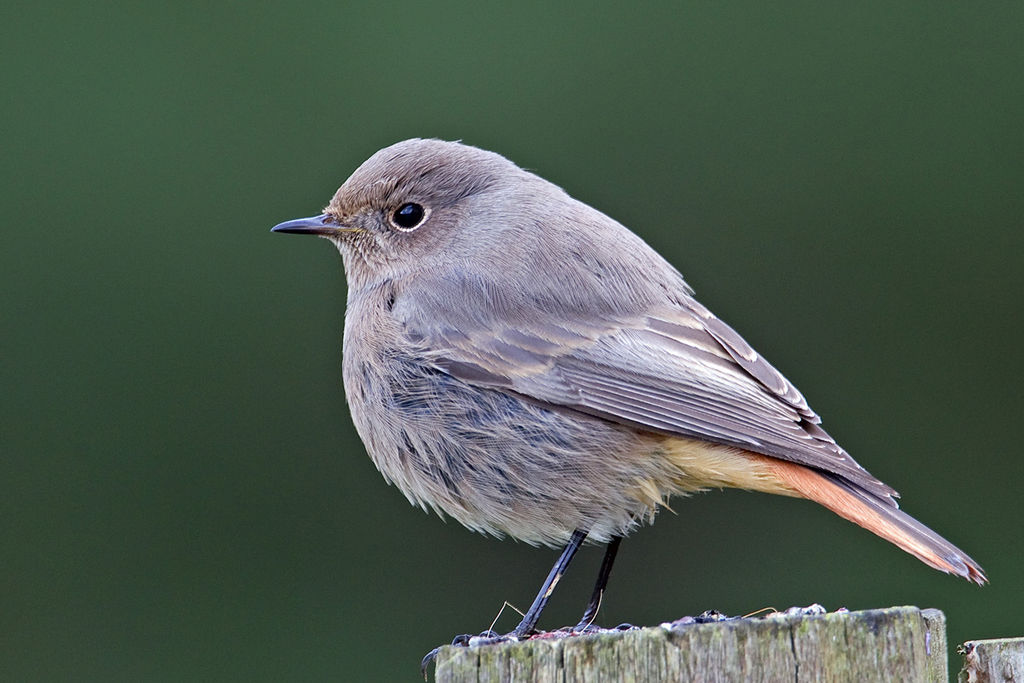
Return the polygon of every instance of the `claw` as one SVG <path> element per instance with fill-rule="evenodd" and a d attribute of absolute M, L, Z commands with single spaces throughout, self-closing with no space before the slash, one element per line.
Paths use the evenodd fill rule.
<path fill-rule="evenodd" d="M 454 637 L 451 643 L 452 646 L 461 647 L 466 647 L 518 641 L 520 639 L 512 634 L 501 635 L 494 631 L 489 629 L 477 635 L 465 634 L 461 634 Z M 421 661 L 420 672 L 426 681 L 428 677 L 427 672 L 428 667 L 436 658 L 440 651 L 444 646 L 440 646 L 433 649 L 426 654 Z"/>
<path fill-rule="evenodd" d="M 437 647 L 426 654 L 421 661 L 420 672 L 423 677 L 424 681 L 428 681 L 428 675 L 427 670 L 429 666 L 435 659 L 441 648 L 442 647 Z"/>

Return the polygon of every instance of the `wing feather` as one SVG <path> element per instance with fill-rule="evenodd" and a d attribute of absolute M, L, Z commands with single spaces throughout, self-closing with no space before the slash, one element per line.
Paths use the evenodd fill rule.
<path fill-rule="evenodd" d="M 887 502 L 896 492 L 863 469 L 819 426 L 820 420 L 796 388 L 733 330 L 691 298 L 684 307 L 667 308 L 612 320 L 519 320 L 516 328 L 464 330 L 433 334 L 429 341 L 430 357 L 438 368 L 471 384 L 522 395 L 550 405 L 657 432 L 695 438 L 745 449 L 843 476 Z"/>

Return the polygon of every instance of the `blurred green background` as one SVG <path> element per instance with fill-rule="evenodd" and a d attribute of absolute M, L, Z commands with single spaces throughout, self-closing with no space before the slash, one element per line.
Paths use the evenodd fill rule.
<path fill-rule="evenodd" d="M 317 213 L 343 179 L 375 149 L 414 135 L 460 140 L 505 154 L 632 227 L 680 268 L 705 302 L 799 385 L 828 428 L 862 464 L 903 493 L 903 507 L 966 549 L 988 570 L 992 585 L 982 589 L 943 575 L 813 504 L 735 491 L 688 498 L 624 544 L 600 621 L 652 624 L 713 607 L 731 614 L 819 602 L 831 609 L 914 604 L 945 609 L 952 644 L 971 638 L 1023 635 L 1021 373 L 1024 190 L 1024 8 L 1021 4 L 739 3 L 650 5 L 448 4 L 42 2 L 5 7 L 0 18 L 3 213 L 0 507 L 0 678 L 7 680 L 416 680 L 419 657 L 454 634 L 486 629 L 505 600 L 526 608 L 556 553 L 480 537 L 413 508 L 375 472 L 351 426 L 340 385 L 344 279 L 339 257 L 327 243 L 269 234 L 276 221 Z M 590 590 L 601 551 L 584 550 L 541 622 L 547 628 L 574 622 Z"/>

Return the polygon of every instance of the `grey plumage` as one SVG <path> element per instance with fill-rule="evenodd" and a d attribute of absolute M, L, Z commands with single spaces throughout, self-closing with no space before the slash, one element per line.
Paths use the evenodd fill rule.
<path fill-rule="evenodd" d="M 679 272 L 626 227 L 498 155 L 456 143 L 414 139 L 380 150 L 355 171 L 319 217 L 281 224 L 279 231 L 321 234 L 335 243 L 343 256 L 349 285 L 344 343 L 344 382 L 355 425 L 377 467 L 415 503 L 448 515 L 472 529 L 544 544 L 564 544 L 574 530 L 583 530 L 600 542 L 628 533 L 670 495 L 712 487 L 731 486 L 811 498 L 891 540 L 937 568 L 984 581 L 980 568 L 957 548 L 896 509 L 895 491 L 866 472 L 826 433 L 800 393 L 734 331 L 697 302 Z M 402 206 L 410 217 L 424 216 L 416 225 L 400 225 Z"/>

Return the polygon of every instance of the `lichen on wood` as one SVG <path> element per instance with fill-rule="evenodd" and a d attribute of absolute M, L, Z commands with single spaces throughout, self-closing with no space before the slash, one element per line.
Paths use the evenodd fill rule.
<path fill-rule="evenodd" d="M 679 623 L 626 631 L 564 637 L 542 637 L 520 642 L 441 648 L 436 661 L 437 683 L 491 682 L 542 683 L 597 681 L 860 681 L 922 681 L 947 683 L 945 617 L 939 610 L 897 607 L 887 609 L 819 614 L 775 614 L 767 617 L 724 620 L 713 623 Z"/>

